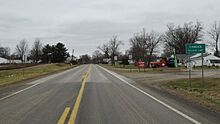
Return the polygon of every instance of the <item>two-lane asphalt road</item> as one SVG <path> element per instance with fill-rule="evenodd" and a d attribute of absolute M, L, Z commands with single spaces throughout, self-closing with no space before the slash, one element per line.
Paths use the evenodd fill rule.
<path fill-rule="evenodd" d="M 220 118 L 216 117 L 205 116 L 204 112 L 199 115 L 200 111 L 190 110 L 184 110 L 178 105 L 173 106 L 174 102 L 165 101 L 147 92 L 136 87 L 124 77 L 103 68 L 97 65 L 83 65 L 67 71 L 44 78 L 28 83 L 25 89 L 18 91 L 13 96 L 0 98 L 0 124 L 45 124 L 68 123 L 75 114 L 74 122 L 77 124 L 176 124 L 209 123 L 207 124 L 215 123 L 219 123 Z M 81 80 L 83 76 L 85 80 Z"/>

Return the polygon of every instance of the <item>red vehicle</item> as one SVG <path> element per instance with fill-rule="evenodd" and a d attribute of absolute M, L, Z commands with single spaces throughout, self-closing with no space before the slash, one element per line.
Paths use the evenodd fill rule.
<path fill-rule="evenodd" d="M 166 59 L 158 59 L 157 61 L 151 62 L 150 63 L 150 67 L 155 68 L 164 67 L 168 64 L 167 63 Z"/>

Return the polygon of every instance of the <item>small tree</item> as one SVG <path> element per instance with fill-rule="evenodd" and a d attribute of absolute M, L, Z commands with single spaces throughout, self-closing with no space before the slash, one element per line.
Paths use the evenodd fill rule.
<path fill-rule="evenodd" d="M 219 57 L 220 57 L 219 45 L 220 31 L 220 21 L 216 22 L 218 21 L 215 21 L 210 30 L 211 31 L 208 31 L 209 36 L 215 41 L 215 55 Z"/>
<path fill-rule="evenodd" d="M 43 62 L 47 62 L 48 64 L 48 62 L 59 63 L 66 62 L 64 61 L 68 58 L 66 57 L 69 57 L 69 52 L 68 54 L 67 49 L 63 43 L 58 43 L 55 45 L 50 46 L 48 43 L 47 45 L 43 47 L 42 52 L 43 50 L 42 58 Z"/>
<path fill-rule="evenodd" d="M 110 55 L 112 62 L 112 64 L 115 64 L 114 56 L 116 56 L 119 52 L 119 46 L 124 44 L 121 42 L 123 41 L 118 40 L 117 37 L 118 36 L 113 36 L 109 42 L 109 47 Z"/>
<path fill-rule="evenodd" d="M 55 46 L 51 46 L 48 44 L 44 46 L 42 50 L 42 60 L 45 64 L 46 63 L 52 62 L 53 58 L 53 54 L 52 53 L 54 52 L 54 48 L 53 47 Z"/>
<path fill-rule="evenodd" d="M 53 55 L 54 55 L 54 59 L 53 57 L 54 62 L 58 62 L 59 63 L 64 62 L 67 58 L 68 56 L 69 58 L 69 55 L 67 51 L 68 50 L 63 43 L 57 43 L 54 48 L 55 48 Z"/>
<path fill-rule="evenodd" d="M 40 40 L 41 39 L 36 39 L 33 46 L 31 51 L 30 52 L 31 55 L 30 56 L 35 63 L 38 63 L 39 59 L 40 60 L 42 53 L 42 44 Z"/>

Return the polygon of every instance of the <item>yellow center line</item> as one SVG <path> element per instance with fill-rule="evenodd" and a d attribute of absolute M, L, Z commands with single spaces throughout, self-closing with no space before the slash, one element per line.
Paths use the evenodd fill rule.
<path fill-rule="evenodd" d="M 83 78 L 82 84 L 78 95 L 74 106 L 69 120 L 68 124 L 75 124 L 76 117 L 78 112 L 82 97 L 85 86 L 89 73 L 91 69 L 91 65 L 90 64 L 89 69 L 86 74 Z"/>
<path fill-rule="evenodd" d="M 64 124 L 67 116 L 70 110 L 70 107 L 66 107 L 63 113 L 62 114 L 62 115 L 59 120 L 57 124 Z"/>

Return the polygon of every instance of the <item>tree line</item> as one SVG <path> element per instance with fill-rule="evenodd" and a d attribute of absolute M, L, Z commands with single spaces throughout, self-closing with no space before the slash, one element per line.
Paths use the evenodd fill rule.
<path fill-rule="evenodd" d="M 181 25 L 167 24 L 167 30 L 162 33 L 157 32 L 153 30 L 148 32 L 144 29 L 136 33 L 128 40 L 130 47 L 125 54 L 121 53 L 119 47 L 125 44 L 120 40 L 119 41 L 118 36 L 114 36 L 108 41 L 103 44 L 98 46 L 96 51 L 94 51 L 91 58 L 88 54 L 80 56 L 79 61 L 81 63 L 88 63 L 92 62 L 97 63 L 103 62 L 103 59 L 110 59 L 114 64 L 115 58 L 113 57 L 117 56 L 117 59 L 122 61 L 129 58 L 128 55 L 132 55 L 132 60 L 139 61 L 144 61 L 149 63 L 151 61 L 155 58 L 155 53 L 162 50 L 160 47 L 163 46 L 163 52 L 162 57 L 168 57 L 174 53 L 179 54 L 185 54 L 185 45 L 188 43 L 195 43 L 200 41 L 204 41 L 204 37 L 205 35 L 209 36 L 210 40 L 204 43 L 214 48 L 214 55 L 220 57 L 219 45 L 220 29 L 220 21 L 215 21 L 212 25 L 210 29 L 206 31 L 201 23 L 198 21 L 194 23 L 192 22 L 188 22 Z M 57 43 L 56 45 L 50 45 L 48 44 L 43 46 L 40 39 L 36 39 L 33 46 L 30 50 L 28 45 L 27 40 L 23 39 L 16 46 L 15 53 L 13 54 L 10 53 L 10 48 L 6 47 L 0 47 L 0 57 L 11 59 L 18 59 L 23 60 L 22 57 L 27 54 L 29 59 L 33 60 L 34 63 L 43 62 L 43 63 L 56 62 L 65 62 L 66 58 L 70 56 L 65 45 L 61 43 Z"/>
<path fill-rule="evenodd" d="M 206 35 L 210 37 L 210 41 L 207 41 L 204 43 L 212 47 L 215 47 L 214 54 L 216 56 L 220 57 L 219 45 L 220 27 L 220 21 L 215 21 L 210 30 L 206 31 L 204 30 L 204 26 L 200 23 L 202 22 L 197 21 L 196 23 L 190 22 L 185 23 L 182 25 L 167 24 L 167 30 L 163 33 L 159 33 L 155 31 L 148 32 L 144 29 L 139 32 L 134 34 L 129 40 L 130 47 L 126 52 L 125 56 L 132 55 L 132 59 L 136 61 L 146 61 L 150 62 L 154 57 L 154 54 L 161 49 L 157 48 L 160 46 L 163 46 L 163 52 L 162 56 L 167 57 L 168 57 L 174 53 L 179 54 L 185 54 L 185 45 L 188 43 L 196 43 L 200 41 L 204 41 L 204 35 Z M 123 45 L 122 41 L 117 39 L 117 36 L 113 36 L 110 40 L 110 41 L 97 47 L 98 48 L 93 54 L 93 61 L 103 61 L 103 58 L 109 58 L 114 64 L 114 56 L 121 56 L 121 60 L 123 60 L 124 56 L 119 52 L 119 45 Z"/>
<path fill-rule="evenodd" d="M 68 50 L 63 43 L 60 43 L 60 42 L 55 45 L 51 45 L 47 44 L 43 46 L 43 45 L 40 39 L 38 38 L 36 38 L 34 43 L 31 49 L 29 49 L 29 47 L 28 43 L 26 39 L 21 40 L 16 46 L 15 48 L 15 52 L 16 53 L 10 54 L 10 49 L 7 47 L 0 47 L 0 57 L 6 58 L 11 60 L 16 59 L 20 59 L 23 63 L 24 61 L 24 56 L 27 56 L 28 60 L 32 60 L 32 63 L 40 63 L 38 62 L 45 63 L 51 63 L 49 62 L 56 63 L 61 63 L 63 62 L 70 56 L 68 52 L 67 52 Z"/>

